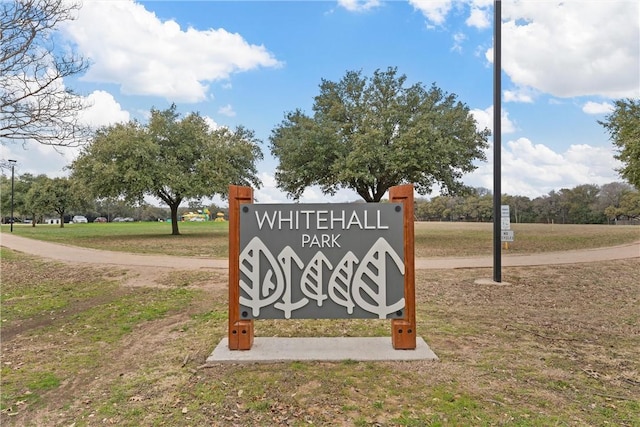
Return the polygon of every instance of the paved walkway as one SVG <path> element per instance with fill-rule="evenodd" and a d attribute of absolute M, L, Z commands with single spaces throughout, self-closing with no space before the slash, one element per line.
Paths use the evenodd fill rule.
<path fill-rule="evenodd" d="M 46 242 L 22 237 L 3 232 L 0 236 L 0 245 L 18 251 L 47 258 L 68 262 L 129 266 L 161 267 L 179 269 L 228 269 L 228 263 L 226 259 L 200 258 L 159 255 L 147 255 L 92 249 Z M 502 260 L 502 267 L 571 264 L 634 258 L 640 258 L 640 241 L 635 243 L 611 247 L 525 255 L 512 255 L 503 253 Z M 493 256 L 482 256 L 480 257 L 426 258 L 416 259 L 415 269 L 491 268 L 493 264 Z"/>

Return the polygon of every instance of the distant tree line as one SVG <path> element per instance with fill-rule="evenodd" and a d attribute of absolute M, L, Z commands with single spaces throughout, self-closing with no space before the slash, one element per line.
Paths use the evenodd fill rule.
<path fill-rule="evenodd" d="M 580 185 L 570 189 L 564 188 L 533 199 L 524 196 L 502 195 L 501 204 L 510 206 L 511 222 L 516 223 L 598 224 L 619 222 L 636 224 L 640 223 L 640 192 L 627 183 L 614 182 L 600 186 L 589 184 Z M 418 221 L 459 221 L 490 222 L 493 218 L 493 194 L 485 188 L 474 188 L 468 196 L 437 196 L 430 199 L 417 199 L 415 203 L 415 216 Z"/>
<path fill-rule="evenodd" d="M 145 202 L 133 202 L 127 201 L 122 198 L 95 198 L 91 197 L 82 183 L 70 178 L 50 178 L 44 174 L 36 176 L 26 173 L 15 177 L 14 184 L 14 217 L 16 222 L 22 223 L 27 222 L 33 225 L 44 223 L 47 219 L 56 219 L 63 228 L 65 222 L 69 222 L 74 215 L 85 215 L 91 223 L 97 218 L 102 217 L 110 222 L 117 218 L 132 218 L 136 221 L 167 221 L 171 216 L 171 211 L 169 207 L 161 207 Z M 201 200 L 190 200 L 187 207 L 179 207 L 178 212 L 178 218 L 185 213 L 208 209 L 213 220 L 220 211 L 228 219 L 228 209 L 212 203 L 207 204 Z M 11 190 L 11 178 L 0 174 L 0 184 L 2 223 L 8 223 L 10 216 Z"/>
<path fill-rule="evenodd" d="M 29 173 L 16 176 L 14 184 L 14 215 L 19 222 L 30 220 L 33 224 L 42 223 L 47 219 L 61 219 L 62 225 L 74 215 L 85 215 L 91 221 L 98 217 L 103 217 L 110 221 L 118 217 L 128 217 L 138 221 L 165 221 L 172 215 L 169 207 L 158 207 L 146 202 L 133 202 L 120 198 L 95 198 L 77 181 L 71 178 L 50 178 L 45 175 L 35 176 Z M 550 191 L 548 194 L 531 199 L 525 196 L 503 195 L 501 204 L 510 205 L 511 223 L 601 224 L 626 223 L 640 224 L 640 192 L 627 183 L 616 182 L 600 186 L 590 184 Z M 415 218 L 419 221 L 447 221 L 492 222 L 493 196 L 490 190 L 483 188 L 474 188 L 467 196 L 436 196 L 430 199 L 418 198 L 415 202 Z M 211 203 L 207 204 L 201 199 L 194 199 L 178 209 L 178 218 L 185 213 L 208 209 L 213 220 L 220 211 L 228 218 L 228 209 Z M 9 219 L 11 178 L 1 174 L 0 183 L 2 221 L 6 223 Z"/>

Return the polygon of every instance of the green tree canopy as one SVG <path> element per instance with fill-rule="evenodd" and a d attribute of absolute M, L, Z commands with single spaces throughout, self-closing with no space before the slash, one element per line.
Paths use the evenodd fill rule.
<path fill-rule="evenodd" d="M 253 132 L 242 127 L 232 130 L 225 128 L 211 130 L 202 116 L 192 112 L 184 118 L 180 118 L 174 105 L 163 111 L 152 109 L 150 121 L 145 125 L 133 121 L 104 128 L 98 131 L 92 142 L 85 147 L 71 166 L 74 176 L 81 177 L 95 197 L 123 197 L 129 201 L 141 201 L 145 195 L 156 197 L 166 203 L 171 210 L 172 234 L 179 234 L 177 213 L 179 205 L 186 200 L 219 195 L 226 196 L 229 184 L 260 186 L 255 163 L 263 156 Z"/>
<path fill-rule="evenodd" d="M 616 100 L 614 111 L 606 117 L 605 121 L 597 122 L 606 128 L 609 133 L 613 143 L 618 148 L 618 154 L 614 157 L 623 162 L 623 166 L 618 170 L 621 176 L 638 189 L 640 189 L 640 100 L 636 99 Z"/>
<path fill-rule="evenodd" d="M 64 216 L 71 211 L 84 205 L 86 202 L 83 196 L 83 192 L 81 183 L 71 178 L 65 177 L 50 178 L 46 177 L 42 177 L 34 185 L 28 194 L 27 203 L 31 210 L 37 213 L 48 212 L 54 212 L 60 217 L 60 227 L 64 228 Z"/>
<path fill-rule="evenodd" d="M 406 76 L 397 74 L 397 68 L 389 68 L 385 71 L 376 70 L 371 78 L 363 77 L 360 72 L 349 71 L 338 83 L 322 79 L 319 95 L 315 97 L 313 117 L 309 117 L 299 110 L 286 114 L 284 120 L 273 130 L 270 139 L 272 154 L 280 160 L 275 173 L 278 186 L 297 200 L 308 186 L 319 185 L 324 193 L 333 194 L 340 188 L 353 188 L 366 202 L 378 202 L 390 187 L 404 183 L 415 183 L 418 193 L 427 194 L 436 183 L 447 193 L 456 193 L 465 188 L 460 180 L 463 174 L 475 169 L 474 161 L 486 159 L 482 150 L 487 146 L 488 129 L 478 131 L 474 119 L 466 105 L 456 100 L 456 95 L 446 93 L 434 85 L 426 89 L 420 83 L 405 88 Z"/>
<path fill-rule="evenodd" d="M 640 192 L 636 191 L 629 191 L 622 196 L 619 211 L 620 214 L 627 217 L 629 219 L 640 219 Z"/>
<path fill-rule="evenodd" d="M 29 174 L 25 174 L 21 176 L 22 203 L 22 206 L 24 213 L 30 215 L 32 219 L 32 226 L 35 227 L 39 217 L 41 217 L 45 214 L 52 212 L 52 208 L 45 203 L 43 192 L 50 180 L 46 175 L 42 174 L 35 176 Z"/>

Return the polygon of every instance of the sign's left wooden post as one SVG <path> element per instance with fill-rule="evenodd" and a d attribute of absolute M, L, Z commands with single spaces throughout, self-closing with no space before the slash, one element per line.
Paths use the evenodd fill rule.
<path fill-rule="evenodd" d="M 240 287 L 239 283 L 240 277 L 239 265 L 240 251 L 240 210 L 242 204 L 249 204 L 253 202 L 253 189 L 249 187 L 231 185 L 229 188 L 229 257 L 229 305 L 228 342 L 230 350 L 250 350 L 254 341 L 254 320 L 241 319 L 239 309 Z"/>

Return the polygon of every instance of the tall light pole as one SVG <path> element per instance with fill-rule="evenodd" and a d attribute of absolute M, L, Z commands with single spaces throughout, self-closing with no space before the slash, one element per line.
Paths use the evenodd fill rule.
<path fill-rule="evenodd" d="M 11 180 L 11 209 L 10 228 L 10 232 L 13 232 L 14 214 L 14 168 L 16 161 L 17 160 L 12 160 L 11 159 L 7 160 L 11 163 L 11 173 L 12 171 Z"/>
<path fill-rule="evenodd" d="M 501 215 L 501 0 L 494 0 L 494 47 L 493 56 L 494 60 L 493 67 L 494 74 L 493 89 L 493 155 L 494 159 L 493 172 L 494 181 L 493 196 L 493 280 L 496 282 L 501 282 Z"/>

